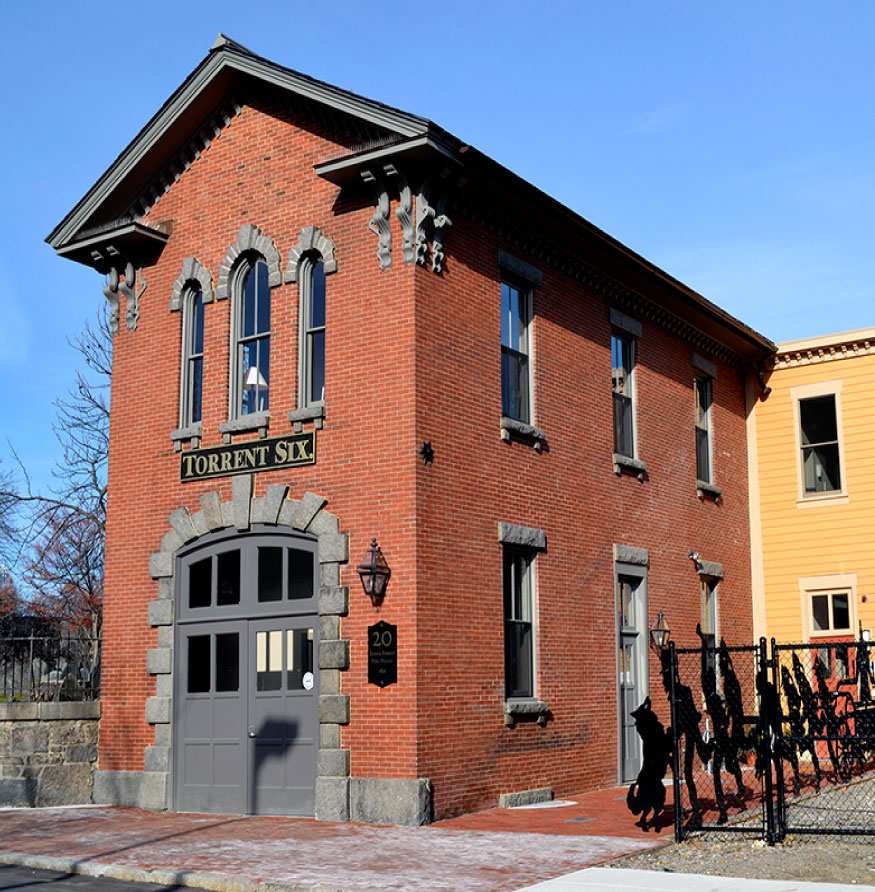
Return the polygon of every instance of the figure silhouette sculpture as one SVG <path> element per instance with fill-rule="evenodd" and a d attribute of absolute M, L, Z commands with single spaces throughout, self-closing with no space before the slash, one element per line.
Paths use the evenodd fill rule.
<path fill-rule="evenodd" d="M 781 764 L 782 758 L 790 762 L 794 775 L 794 793 L 798 796 L 801 786 L 797 757 L 795 747 L 788 745 L 783 736 L 783 711 L 780 696 L 774 684 L 769 681 L 765 669 L 756 674 L 756 688 L 765 708 L 766 722 L 766 732 L 771 738 L 770 754 L 775 770 L 776 780 L 782 777 Z M 759 778 L 768 767 L 762 753 L 757 755 L 756 771 Z"/>
<path fill-rule="evenodd" d="M 817 697 L 821 711 L 822 723 L 827 740 L 827 746 L 834 773 L 834 779 L 838 780 L 842 775 L 838 750 L 838 739 L 841 735 L 841 720 L 835 709 L 836 704 L 834 695 L 827 683 L 826 667 L 818 654 L 814 659 L 814 670 L 817 686 Z"/>
<path fill-rule="evenodd" d="M 699 725 L 702 715 L 696 708 L 691 687 L 681 684 L 678 672 L 672 668 L 671 655 L 669 649 L 663 649 L 660 654 L 662 683 L 670 700 L 672 689 L 672 677 L 674 678 L 675 710 L 677 725 L 674 731 L 674 738 L 678 743 L 683 737 L 684 757 L 684 778 L 690 802 L 691 814 L 688 826 L 694 828 L 701 826 L 701 812 L 693 772 L 694 757 L 697 751 L 703 764 L 707 764 L 711 757 L 710 748 L 703 739 Z"/>
<path fill-rule="evenodd" d="M 633 814 L 641 814 L 641 819 L 637 823 L 646 832 L 648 828 L 647 813 L 653 811 L 651 822 L 657 833 L 661 830 L 659 818 L 665 802 L 666 792 L 663 780 L 672 755 L 671 734 L 667 733 L 651 707 L 651 701 L 648 696 L 641 705 L 630 713 L 635 722 L 635 728 L 642 741 L 642 766 L 636 781 L 631 784 L 627 796 L 627 806 Z"/>
<path fill-rule="evenodd" d="M 707 640 L 701 629 L 701 625 L 697 623 L 696 630 L 701 642 L 701 684 L 707 711 L 711 718 L 713 729 L 712 752 L 712 774 L 716 801 L 719 813 L 718 824 L 726 823 L 728 819 L 721 773 L 724 766 L 736 779 L 736 804 L 740 804 L 744 793 L 744 787 L 741 770 L 738 760 L 736 747 L 730 737 L 730 721 L 723 698 L 718 689 L 717 676 L 709 653 Z"/>
<path fill-rule="evenodd" d="M 793 665 L 793 673 L 802 703 L 802 712 L 807 728 L 806 736 L 811 739 L 813 746 L 812 751 L 816 777 L 816 789 L 819 791 L 822 774 L 819 764 L 814 737 L 820 734 L 823 728 L 823 722 L 820 716 L 816 698 L 809 682 L 803 666 L 797 654 L 793 653 L 792 659 Z"/>
<path fill-rule="evenodd" d="M 738 752 L 747 748 L 747 741 L 745 733 L 745 712 L 742 691 L 725 639 L 721 638 L 719 650 L 719 663 L 720 675 L 722 682 L 726 707 L 731 723 L 729 736 L 736 754 L 736 761 Z"/>
<path fill-rule="evenodd" d="M 787 704 L 787 716 L 790 728 L 790 734 L 794 741 L 799 753 L 807 751 L 810 755 L 816 778 L 815 785 L 819 791 L 822 777 L 814 741 L 810 734 L 806 733 L 805 720 L 802 708 L 803 704 L 802 698 L 793 681 L 789 670 L 786 665 L 781 667 L 782 680 L 782 687 Z M 801 785 L 797 771 L 796 777 L 795 792 L 798 796 Z M 789 741 L 785 741 L 788 746 L 793 745 Z"/>

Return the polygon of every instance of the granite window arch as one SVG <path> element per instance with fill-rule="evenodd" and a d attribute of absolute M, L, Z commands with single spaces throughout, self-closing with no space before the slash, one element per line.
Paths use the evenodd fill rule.
<path fill-rule="evenodd" d="M 334 242 L 314 225 L 302 228 L 299 241 L 289 253 L 284 281 L 299 284 L 299 345 L 297 410 L 289 413 L 289 418 L 298 430 L 304 421 L 313 420 L 319 427 L 325 414 L 326 358 L 326 277 L 337 270 Z"/>

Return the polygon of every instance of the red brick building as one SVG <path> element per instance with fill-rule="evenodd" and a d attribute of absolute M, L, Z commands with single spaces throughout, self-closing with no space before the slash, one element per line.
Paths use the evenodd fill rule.
<path fill-rule="evenodd" d="M 749 641 L 751 620 L 745 385 L 751 365 L 774 349 L 770 342 L 526 182 L 432 123 L 285 69 L 220 36 L 210 53 L 47 239 L 57 252 L 108 275 L 105 291 L 116 322 L 110 447 L 101 739 L 94 799 L 161 809 L 313 814 L 323 819 L 419 822 L 505 802 L 594 788 L 635 777 L 639 756 L 627 713 L 650 692 L 664 716 L 665 695 L 646 639 L 658 612 L 664 611 L 676 641 L 693 644 L 699 620 L 709 633 Z M 392 572 L 379 613 L 366 596 L 355 569 L 375 537 Z"/>

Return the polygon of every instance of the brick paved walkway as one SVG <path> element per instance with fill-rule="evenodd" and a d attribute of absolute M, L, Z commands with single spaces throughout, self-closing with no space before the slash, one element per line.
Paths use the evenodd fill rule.
<path fill-rule="evenodd" d="M 507 892 L 671 840 L 670 827 L 659 835 L 642 833 L 625 807 L 625 788 L 574 797 L 574 804 L 509 810 L 494 809 L 420 828 L 324 823 L 307 819 L 147 813 L 135 809 L 102 807 L 0 811 L 0 852 L 47 856 L 94 873 L 96 865 L 176 872 L 175 881 L 193 881 L 185 873 L 294 885 L 298 889 L 317 888 L 419 892 Z M 230 888 L 218 880 L 205 888 Z"/>

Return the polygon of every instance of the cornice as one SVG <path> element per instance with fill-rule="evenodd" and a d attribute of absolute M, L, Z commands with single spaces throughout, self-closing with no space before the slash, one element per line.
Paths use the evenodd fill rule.
<path fill-rule="evenodd" d="M 774 360 L 774 369 L 784 369 L 866 356 L 875 354 L 875 329 L 865 329 L 858 332 L 851 332 L 846 334 L 860 336 L 836 342 L 833 337 L 821 339 L 822 344 L 799 342 L 791 342 L 785 345 L 778 345 L 779 351 Z M 791 344 L 799 344 L 795 349 Z"/>
<path fill-rule="evenodd" d="M 535 232 L 473 198 L 470 194 L 464 195 L 457 194 L 454 206 L 473 222 L 486 228 L 536 259 L 582 283 L 617 307 L 649 320 L 678 335 L 694 346 L 724 361 L 731 366 L 740 368 L 744 361 L 736 352 L 721 344 L 640 294 L 634 292 Z"/>

